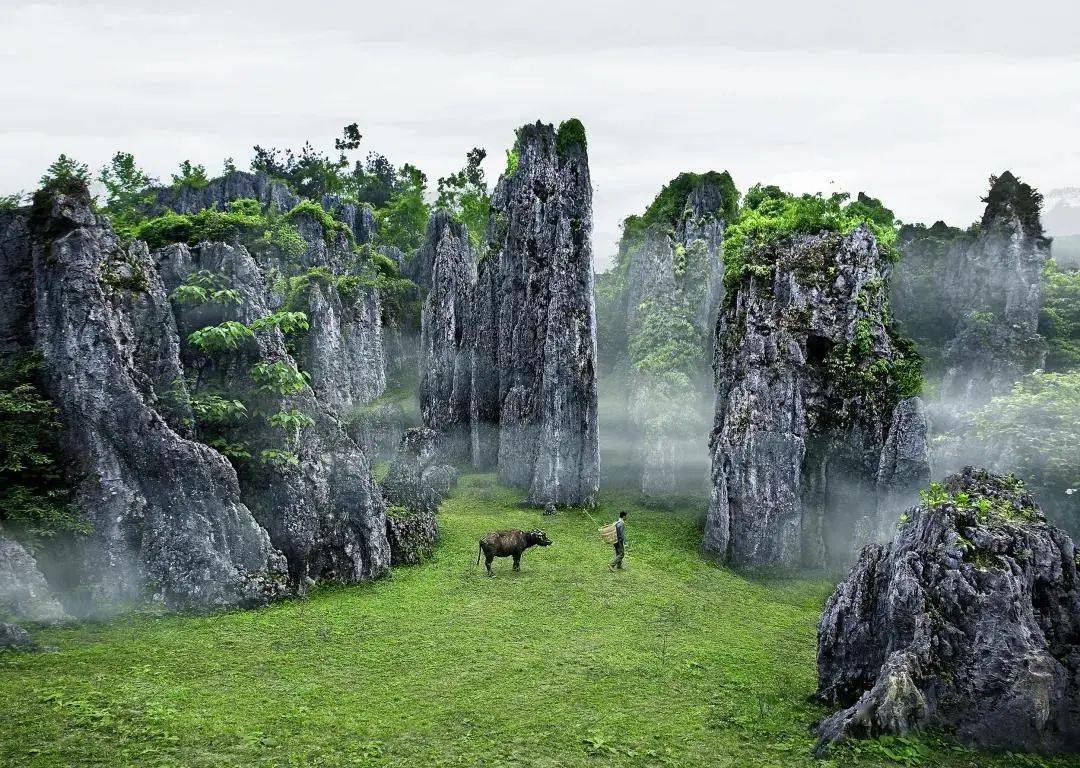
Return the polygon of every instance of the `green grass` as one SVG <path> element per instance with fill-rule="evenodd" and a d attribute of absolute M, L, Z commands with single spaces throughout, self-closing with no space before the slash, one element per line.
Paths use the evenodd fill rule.
<path fill-rule="evenodd" d="M 1015 758 L 990 758 L 935 742 L 865 742 L 822 761 L 810 759 L 810 725 L 825 712 L 808 700 L 815 687 L 815 625 L 831 584 L 818 578 L 746 577 L 708 563 L 698 554 L 700 509 L 688 502 L 666 510 L 646 509 L 630 497 L 604 493 L 596 518 L 606 522 L 622 507 L 630 511 L 625 572 L 607 572 L 611 549 L 597 540 L 594 521 L 578 510 L 545 518 L 521 505 L 521 495 L 498 487 L 491 476 L 468 475 L 440 513 L 443 535 L 435 559 L 363 587 L 322 588 L 309 597 L 255 610 L 201 617 L 144 615 L 40 633 L 39 640 L 60 648 L 49 655 L 0 654 L 0 764 L 14 766 L 105 765 L 174 766 L 827 766 L 912 764 L 965 766 L 1018 765 Z M 476 564 L 477 538 L 491 529 L 539 526 L 547 530 L 555 545 L 526 553 L 521 573 L 512 573 L 509 560 L 496 560 L 497 578 L 487 579 Z"/>

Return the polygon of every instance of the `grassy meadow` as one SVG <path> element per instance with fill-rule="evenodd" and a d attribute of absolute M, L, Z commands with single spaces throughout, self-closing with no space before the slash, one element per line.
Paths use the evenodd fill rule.
<path fill-rule="evenodd" d="M 816 761 L 810 727 L 825 711 L 812 702 L 816 621 L 832 584 L 822 577 L 746 576 L 717 566 L 698 555 L 700 501 L 651 510 L 632 497 L 607 492 L 593 518 L 578 510 L 547 518 L 521 504 L 521 495 L 498 486 L 490 475 L 469 475 L 441 508 L 442 539 L 434 559 L 372 584 L 331 588 L 262 609 L 196 617 L 142 615 L 38 633 L 38 641 L 58 648 L 53 654 L 0 654 L 0 764 L 7 766 L 734 766 L 1009 766 L 1078 765 L 1028 756 L 978 754 L 933 738 L 856 743 Z M 490 529 L 545 527 L 555 545 L 526 553 L 521 573 L 512 573 L 510 560 L 498 560 L 493 580 L 476 563 L 478 538 Z M 609 521 L 622 507 L 629 511 L 626 571 L 609 573 L 610 548 L 595 537 L 596 521 Z"/>

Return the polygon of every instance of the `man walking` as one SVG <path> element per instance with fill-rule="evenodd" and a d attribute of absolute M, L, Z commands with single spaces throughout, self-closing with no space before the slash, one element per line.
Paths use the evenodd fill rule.
<path fill-rule="evenodd" d="M 622 563 L 624 555 L 626 539 L 625 536 L 625 520 L 628 516 L 626 511 L 619 512 L 619 519 L 615 522 L 616 538 L 614 545 L 615 555 L 614 559 L 609 566 L 610 570 L 622 569 Z"/>

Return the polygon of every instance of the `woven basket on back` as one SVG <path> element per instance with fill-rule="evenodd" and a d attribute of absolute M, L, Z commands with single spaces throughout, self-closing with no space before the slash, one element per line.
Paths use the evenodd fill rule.
<path fill-rule="evenodd" d="M 615 523 L 611 523 L 598 529 L 602 540 L 609 544 L 614 544 L 617 540 L 617 532 Z"/>

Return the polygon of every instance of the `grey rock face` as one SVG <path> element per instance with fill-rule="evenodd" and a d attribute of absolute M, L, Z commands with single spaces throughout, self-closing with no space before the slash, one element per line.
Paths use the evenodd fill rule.
<path fill-rule="evenodd" d="M 0 651 L 32 651 L 37 650 L 37 646 L 32 639 L 29 633 L 24 629 L 16 624 L 0 622 Z"/>
<path fill-rule="evenodd" d="M 281 450 L 288 436 L 267 424 L 264 418 L 249 418 L 229 429 L 227 440 L 245 445 L 254 458 L 239 465 L 238 476 L 243 498 L 276 546 L 284 553 L 294 582 L 325 578 L 350 583 L 382 575 L 389 566 L 389 548 L 385 538 L 385 516 L 381 498 L 371 478 L 368 459 L 347 434 L 333 412 L 308 387 L 288 396 L 262 391 L 251 410 L 265 415 L 297 409 L 315 421 L 292 436 L 297 459 L 295 464 L 258 460 L 264 450 Z M 231 320 L 247 324 L 270 314 L 269 293 L 259 266 L 244 247 L 208 242 L 194 248 L 176 244 L 155 253 L 156 262 L 171 291 L 191 273 L 202 270 L 221 276 L 238 293 L 241 303 L 234 305 L 173 306 L 183 339 L 199 328 Z M 227 353 L 207 357 L 185 342 L 182 356 L 198 391 L 239 392 L 254 388 L 249 371 L 258 363 L 297 365 L 279 329 L 270 327 Z M 349 377 L 342 372 L 341 361 L 328 359 L 324 376 L 341 376 L 340 385 L 348 393 Z M 330 344 L 337 334 L 329 333 L 299 345 Z M 317 306 L 326 300 L 317 285 L 312 287 L 309 301 Z M 340 300 L 331 292 L 327 312 Z M 324 386 L 333 387 L 339 380 L 327 379 Z"/>
<path fill-rule="evenodd" d="M 701 177 L 690 187 L 676 220 L 653 223 L 642 232 L 628 232 L 620 246 L 620 261 L 626 261 L 625 312 L 625 335 L 629 348 L 605 351 L 614 358 L 612 376 L 619 381 L 617 388 L 626 392 L 625 408 L 638 454 L 637 471 L 642 492 L 648 495 L 672 494 L 680 489 L 700 488 L 707 469 L 700 447 L 706 440 L 709 411 L 712 405 L 712 379 L 708 374 L 712 336 L 723 291 L 723 193 L 712 174 Z M 631 359 L 632 342 L 658 313 L 668 318 L 680 318 L 693 327 L 696 337 L 685 340 L 701 349 L 700 364 L 682 391 L 673 392 L 650 373 L 636 370 Z"/>
<path fill-rule="evenodd" d="M 1064 532 L 1047 523 L 1031 496 L 1024 493 L 1015 480 L 968 468 L 946 480 L 945 489 L 911 510 L 896 539 L 888 545 L 869 545 L 827 603 L 818 631 L 819 694 L 825 702 L 843 708 L 822 721 L 817 728 L 823 744 L 844 738 L 934 728 L 953 729 L 960 740 L 973 745 L 1038 750 L 1075 750 L 1080 743 L 1080 599 L 1074 543 Z"/>
<path fill-rule="evenodd" d="M 32 264 L 33 345 L 43 357 L 43 390 L 58 406 L 64 430 L 63 455 L 76 486 L 76 502 L 94 529 L 79 550 L 78 562 L 66 564 L 82 573 L 81 582 L 99 607 L 137 602 L 150 595 L 172 607 L 206 608 L 211 606 L 259 603 L 282 592 L 285 561 L 241 501 L 234 471 L 222 456 L 207 446 L 182 438 L 153 406 L 165 396 L 161 388 L 171 372 L 178 370 L 176 329 L 168 320 L 168 302 L 159 276 L 141 248 L 122 249 L 107 222 L 91 212 L 88 193 L 42 197 L 35 207 L 29 256 Z M 133 329 L 148 318 L 161 338 L 154 341 Z"/>
<path fill-rule="evenodd" d="M 379 397 L 386 389 L 380 301 L 377 291 L 364 291 L 346 300 L 334 286 L 313 283 L 307 296 L 305 311 L 311 325 L 299 343 L 296 355 L 301 367 L 312 375 L 312 387 L 319 401 L 340 414 L 344 414 Z"/>
<path fill-rule="evenodd" d="M 165 187 L 155 190 L 155 200 L 150 209 L 153 215 L 159 215 L 169 210 L 182 214 L 192 214 L 205 209 L 225 210 L 230 202 L 240 199 L 255 199 L 279 212 L 288 212 L 300 202 L 300 198 L 282 182 L 272 179 L 264 172 L 251 173 L 240 171 L 234 171 L 212 181 L 205 187 L 197 189 L 190 186 Z"/>
<path fill-rule="evenodd" d="M 674 245 L 671 236 L 657 225 L 648 229 L 639 241 L 626 244 L 628 256 L 626 308 L 626 321 L 629 335 L 639 329 L 641 324 L 640 313 L 642 305 L 648 301 L 659 301 L 669 305 L 676 300 L 676 282 L 674 262 Z"/>
<path fill-rule="evenodd" d="M 489 240 L 492 249 L 474 270 L 465 230 L 439 212 L 433 218 L 419 260 L 431 288 L 424 314 L 422 403 L 425 423 L 447 434 L 451 453 L 457 458 L 468 451 L 478 469 L 497 465 L 502 481 L 528 490 L 530 502 L 541 505 L 592 504 L 599 482 L 599 461 L 597 434 L 596 331 L 591 258 L 591 188 L 584 142 L 558 138 L 552 125 L 525 125 L 518 133 L 519 166 L 500 180 L 493 195 Z"/>
<path fill-rule="evenodd" d="M 745 276 L 718 319 L 715 354 L 716 418 L 710 441 L 713 486 L 703 548 L 739 566 L 844 564 L 864 541 L 888 534 L 892 510 L 878 505 L 878 498 L 891 505 L 913 491 L 913 479 L 928 477 L 927 453 L 920 407 L 914 400 L 897 406 L 893 374 L 868 374 L 871 364 L 891 371 L 904 358 L 888 331 L 882 259 L 871 231 L 863 227 L 844 237 L 833 234 L 801 236 L 769 246 L 768 261 L 775 265 L 770 277 Z"/>
<path fill-rule="evenodd" d="M 0 617 L 21 621 L 37 623 L 50 623 L 63 622 L 69 618 L 63 608 L 53 595 L 44 577 L 38 569 L 35 559 L 18 543 L 10 539 L 0 538 Z"/>
<path fill-rule="evenodd" d="M 940 393 L 941 407 L 935 406 L 935 416 L 945 417 L 980 406 L 995 395 L 1006 393 L 1019 378 L 1042 366 L 1045 356 L 1045 342 L 1038 333 L 1038 319 L 1042 298 L 1042 272 L 1050 253 L 1050 241 L 1044 236 L 1039 216 L 1037 194 L 1007 172 L 993 180 L 982 221 L 968 232 L 952 229 L 939 222 L 931 227 L 904 227 L 899 242 L 904 258 L 895 266 L 894 312 L 901 326 L 919 342 L 921 351 L 930 359 L 940 359 L 944 374 Z"/>
<path fill-rule="evenodd" d="M 377 290 L 365 289 L 345 297 L 330 281 L 320 280 L 306 293 L 304 306 L 291 308 L 306 312 L 312 326 L 295 353 L 304 370 L 311 374 L 313 387 L 319 400 L 342 415 L 379 397 L 386 389 L 386 357 L 383 346 L 382 307 Z M 192 213 L 211 208 L 222 210 L 237 199 L 253 199 L 282 214 L 291 210 L 302 201 L 284 183 L 272 179 L 262 172 L 250 173 L 236 171 L 214 180 L 202 189 L 166 187 L 156 190 L 155 214 L 170 209 L 180 213 Z M 339 231 L 326 232 L 318 218 L 307 213 L 298 212 L 290 218 L 308 247 L 295 263 L 287 263 L 268 254 L 258 267 L 294 277 L 305 269 L 324 268 L 334 275 L 346 274 L 353 257 L 348 235 Z M 321 202 L 323 208 L 349 227 L 357 244 L 368 242 L 377 228 L 371 209 L 343 202 L 334 195 L 326 195 Z"/>
<path fill-rule="evenodd" d="M 370 242 L 376 233 L 378 225 L 371 207 L 341 201 L 337 195 L 328 194 L 323 196 L 321 204 L 324 209 L 332 213 L 335 218 L 347 224 L 357 244 L 362 244 Z"/>
<path fill-rule="evenodd" d="M 472 359 L 468 341 L 473 285 L 476 279 L 473 255 L 465 227 L 442 210 L 433 213 L 429 220 L 425 244 L 420 253 L 421 262 L 430 262 L 430 285 L 422 313 L 420 378 L 419 395 L 424 425 L 442 433 L 443 448 L 451 459 L 458 462 L 467 461 L 471 456 L 470 436 Z"/>
<path fill-rule="evenodd" d="M 876 483 L 878 498 L 878 508 L 887 514 L 896 512 L 907 506 L 930 481 L 930 454 L 927 436 L 929 429 L 924 406 L 919 398 L 909 398 L 899 402 L 893 410 L 892 419 L 880 456 Z"/>
<path fill-rule="evenodd" d="M 32 288 L 33 272 L 30 254 L 31 242 L 28 216 L 12 211 L 0 211 L 0 274 L 3 278 L 0 282 L 0 354 L 9 354 L 32 343 Z"/>
<path fill-rule="evenodd" d="M 398 452 L 382 485 L 382 492 L 388 506 L 387 521 L 387 535 L 391 548 L 393 564 L 417 563 L 433 551 L 438 535 L 436 512 L 442 499 L 456 481 L 456 471 L 446 463 L 439 447 L 440 435 L 432 429 L 413 428 L 404 431 Z"/>
<path fill-rule="evenodd" d="M 962 407 L 975 407 L 994 396 L 1008 391 L 1016 380 L 1042 366 L 1045 355 L 1045 343 L 1037 331 L 1041 297 L 1041 275 L 1050 251 L 1049 241 L 1038 231 L 1033 232 L 1015 217 L 1003 220 L 995 218 L 984 227 L 973 240 L 956 247 L 944 280 L 947 303 L 962 310 L 955 337 L 946 352 L 947 372 L 942 385 L 942 397 Z"/>
<path fill-rule="evenodd" d="M 498 264 L 490 255 L 478 265 L 478 279 L 473 291 L 473 303 L 470 326 L 467 330 L 470 350 L 470 377 L 471 391 L 470 414 L 470 437 L 473 466 L 480 470 L 489 470 L 499 465 L 498 439 L 501 405 L 499 390 L 500 375 L 499 366 L 498 296 L 496 292 Z"/>
<path fill-rule="evenodd" d="M 492 276 L 494 308 L 480 308 L 481 316 L 494 316 L 497 336 L 496 367 L 498 374 L 499 431 L 498 467 L 502 481 L 527 489 L 532 504 L 591 504 L 599 485 L 596 370 L 596 332 L 590 235 L 592 226 L 592 192 L 584 143 L 573 141 L 558 147 L 554 128 L 539 124 L 524 126 L 519 132 L 519 167 L 500 181 L 492 198 L 493 253 L 498 269 Z"/>

